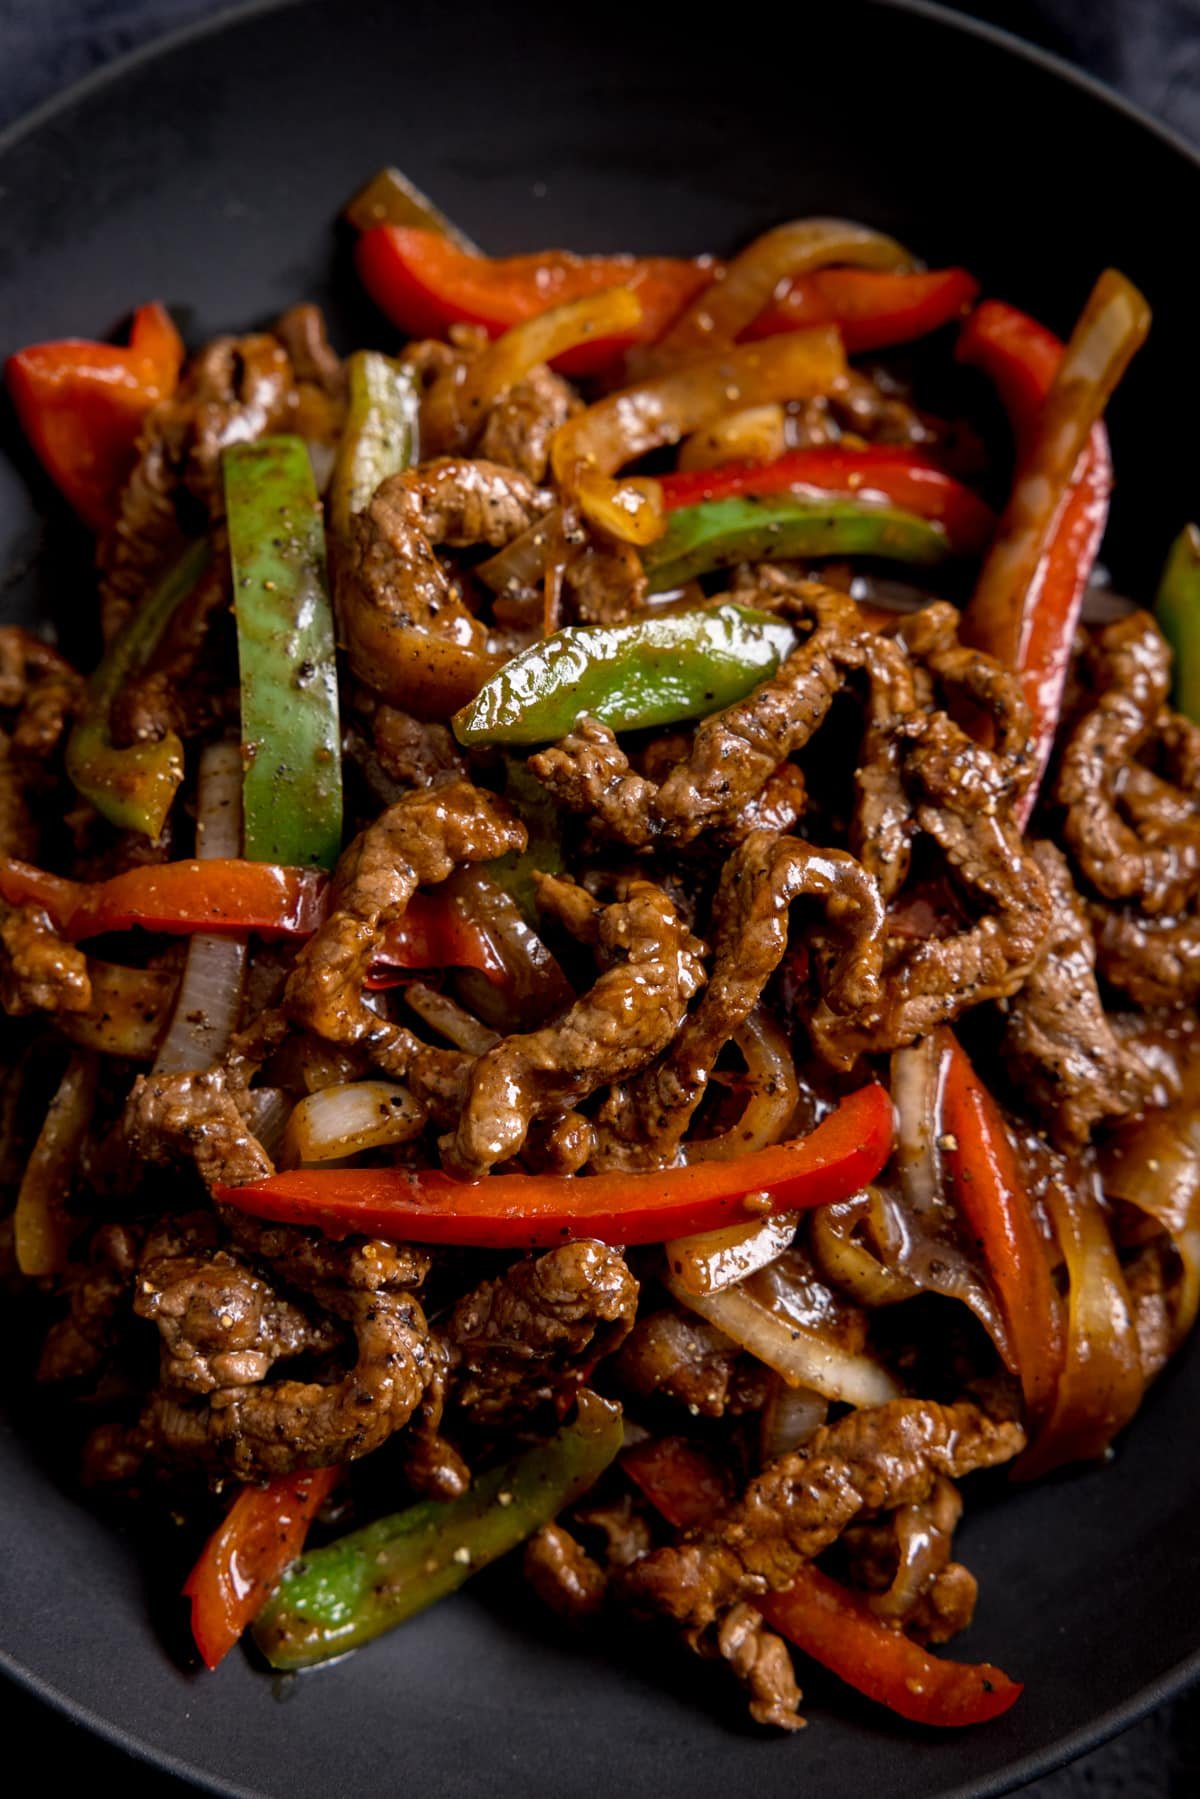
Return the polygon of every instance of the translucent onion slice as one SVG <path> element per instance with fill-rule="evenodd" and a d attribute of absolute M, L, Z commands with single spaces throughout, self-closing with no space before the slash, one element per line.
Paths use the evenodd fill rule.
<path fill-rule="evenodd" d="M 878 1406 L 900 1395 L 901 1389 L 888 1371 L 867 1355 L 848 1351 L 818 1332 L 779 1317 L 738 1287 L 704 1295 L 692 1294 L 669 1273 L 665 1282 L 674 1299 L 720 1329 L 729 1338 L 781 1376 L 792 1387 L 807 1387 L 829 1399 L 863 1407 Z"/>
<path fill-rule="evenodd" d="M 791 1386 L 777 1376 L 772 1378 L 770 1392 L 761 1417 L 761 1453 L 765 1463 L 803 1447 L 826 1420 L 829 1402 L 824 1396 L 808 1388 Z"/>
<path fill-rule="evenodd" d="M 673 1275 L 680 1286 L 693 1295 L 701 1296 L 722 1291 L 738 1283 L 748 1275 L 767 1266 L 791 1246 L 798 1223 L 798 1214 L 785 1213 L 667 1242 L 665 1250 Z"/>
<path fill-rule="evenodd" d="M 135 1061 L 151 1062 L 161 1039 L 180 984 L 178 974 L 172 970 L 127 968 L 88 958 L 88 969 L 93 1002 L 86 1012 L 57 1014 L 57 1024 L 67 1036 L 81 1047 Z"/>
<path fill-rule="evenodd" d="M 279 1160 L 283 1169 L 343 1159 L 365 1150 L 405 1142 L 419 1134 L 428 1119 L 426 1109 L 406 1088 L 394 1083 L 370 1080 L 324 1088 L 303 1098 L 293 1109 L 281 1142 Z"/>
<path fill-rule="evenodd" d="M 1148 1113 L 1140 1122 L 1118 1133 L 1107 1144 L 1102 1157 L 1104 1190 L 1110 1196 L 1119 1198 L 1156 1221 L 1169 1236 L 1183 1266 L 1174 1322 L 1176 1344 L 1189 1334 L 1200 1307 L 1200 1060 L 1197 1056 L 1181 1070 L 1181 1093 L 1170 1107 Z"/>
<path fill-rule="evenodd" d="M 95 1104 L 97 1073 L 96 1057 L 83 1051 L 72 1055 L 48 1109 L 22 1178 L 12 1222 L 18 1268 L 26 1277 L 41 1277 L 59 1273 L 67 1266 L 73 1224 L 65 1208 Z"/>
<path fill-rule="evenodd" d="M 667 368 L 716 348 L 732 345 L 789 280 L 836 263 L 878 269 L 910 269 L 915 265 L 908 251 L 893 239 L 854 222 L 835 218 L 815 218 L 784 223 L 762 234 L 722 270 L 716 271 L 713 282 L 694 300 L 649 355 L 646 363 L 656 369 Z"/>
<path fill-rule="evenodd" d="M 469 1054 L 482 1055 L 500 1040 L 498 1033 L 486 1026 L 448 995 L 420 982 L 412 982 L 402 990 L 405 1003 L 424 1022 L 456 1047 Z"/>
<path fill-rule="evenodd" d="M 687 438 L 681 447 L 677 461 L 679 471 L 704 471 L 730 462 L 764 464 L 777 460 L 784 455 L 788 447 L 785 408 L 777 403 L 744 409 Z"/>
<path fill-rule="evenodd" d="M 153 1064 L 155 1073 L 197 1072 L 213 1067 L 224 1053 L 239 1021 L 248 950 L 245 940 L 201 932 L 191 938 L 171 1023 Z M 197 791 L 197 858 L 202 860 L 238 857 L 241 852 L 241 789 L 243 765 L 239 746 L 231 742 L 207 746 L 201 755 Z"/>
<path fill-rule="evenodd" d="M 713 1138 L 690 1140 L 685 1147 L 688 1161 L 731 1158 L 784 1141 L 791 1135 L 800 1094 L 791 1047 L 785 1032 L 770 1013 L 758 1006 L 736 1030 L 733 1037 L 745 1060 L 750 1096 L 742 1117 L 731 1129 Z"/>

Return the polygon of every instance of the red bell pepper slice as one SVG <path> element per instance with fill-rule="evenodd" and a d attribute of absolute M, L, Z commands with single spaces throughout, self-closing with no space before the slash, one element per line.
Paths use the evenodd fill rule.
<path fill-rule="evenodd" d="M 786 331 L 833 323 L 839 327 L 847 352 L 854 353 L 884 348 L 921 337 L 964 315 L 979 292 L 979 283 L 962 267 L 914 274 L 830 267 L 796 278 L 785 294 L 764 311 L 742 335 L 751 340 Z"/>
<path fill-rule="evenodd" d="M 437 232 L 382 224 L 363 233 L 356 247 L 357 272 L 375 303 L 400 329 L 413 336 L 443 336 L 454 323 L 481 325 L 493 337 L 558 305 L 622 285 L 637 293 L 643 316 L 634 336 L 593 341 L 564 353 L 554 364 L 562 371 L 581 376 L 605 367 L 632 344 L 653 342 L 712 277 L 712 265 L 679 259 L 623 256 L 583 257 L 562 250 L 495 259 L 466 253 Z"/>
<path fill-rule="evenodd" d="M 667 513 L 699 503 L 743 495 L 759 496 L 805 488 L 852 495 L 878 493 L 895 506 L 943 525 L 957 553 L 975 554 L 987 544 L 996 524 L 992 511 L 977 494 L 918 452 L 881 445 L 850 450 L 837 445 L 795 450 L 767 464 L 732 463 L 696 471 L 668 474 L 658 478 Z"/>
<path fill-rule="evenodd" d="M 218 1189 L 218 1198 L 255 1217 L 316 1227 L 333 1237 L 359 1232 L 393 1241 L 439 1243 L 506 1249 L 547 1247 L 572 1238 L 593 1238 L 619 1245 L 661 1242 L 746 1219 L 745 1196 L 769 1192 L 772 1211 L 782 1212 L 831 1203 L 851 1195 L 879 1172 L 891 1151 L 893 1110 L 885 1089 L 873 1082 L 842 1101 L 809 1136 L 728 1161 L 708 1161 L 654 1172 L 574 1176 L 497 1174 L 476 1182 L 458 1182 L 439 1170 L 411 1171 L 402 1168 L 300 1169 L 241 1186 Z"/>
<path fill-rule="evenodd" d="M 1011 1334 L 1026 1404 L 1033 1419 L 1045 1418 L 1054 1402 L 1064 1354 L 1062 1307 L 1019 1166 L 1015 1145 L 997 1105 L 951 1032 L 940 1030 L 939 1105 L 939 1146 L 948 1192 L 969 1232 L 977 1239 Z"/>
<path fill-rule="evenodd" d="M 448 968 L 472 968 L 483 972 L 494 984 L 505 985 L 508 978 L 506 967 L 487 931 L 443 894 L 415 893 L 401 917 L 387 929 L 383 946 L 364 985 L 371 990 L 385 990 L 403 983 L 413 971 Z"/>
<path fill-rule="evenodd" d="M 259 1613 L 282 1574 L 302 1550 L 311 1522 L 339 1479 L 342 1470 L 335 1467 L 302 1472 L 272 1480 L 266 1487 L 247 1486 L 239 1493 L 221 1525 L 209 1539 L 182 1590 L 191 1601 L 191 1624 L 194 1641 L 207 1667 L 214 1670 Z"/>
<path fill-rule="evenodd" d="M 102 882 L 82 883 L 54 875 L 10 858 L 0 858 L 0 897 L 12 905 L 32 904 L 43 907 L 57 930 L 71 942 L 137 926 L 150 931 L 172 934 L 216 933 L 307 937 L 324 920 L 328 881 L 322 872 L 233 859 L 191 860 L 135 867 Z"/>
<path fill-rule="evenodd" d="M 35 344 L 13 354 L 5 365 L 8 385 L 20 422 L 44 467 L 86 524 L 98 532 L 114 521 L 120 491 L 134 464 L 137 439 L 147 412 L 175 389 L 185 349 L 168 313 L 156 302 L 135 312 L 128 348 L 74 339 Z"/>
<path fill-rule="evenodd" d="M 1018 810 L 1021 824 L 1027 821 L 1035 802 L 1038 783 L 1049 759 L 1059 716 L 1062 693 L 1083 598 L 1105 530 L 1112 484 L 1112 465 L 1106 428 L 1098 421 L 1083 454 L 1019 616 L 1001 620 L 973 617 L 969 606 L 965 616 L 965 635 L 1019 673 L 1034 722 L 1037 775 Z M 1003 302 L 988 299 L 979 306 L 964 326 L 957 350 L 959 359 L 989 375 L 1009 416 L 1020 458 L 1063 353 L 1062 341 L 1030 317 Z"/>
<path fill-rule="evenodd" d="M 753 1601 L 768 1625 L 853 1688 L 910 1721 L 940 1729 L 985 1723 L 1009 1710 L 1024 1689 L 993 1665 L 961 1663 L 936 1657 L 874 1615 L 864 1595 L 848 1589 L 809 1563 L 802 1566 L 785 1592 L 764 1594 Z M 623 1453 L 621 1465 L 667 1522 L 681 1529 L 701 1524 L 727 1501 L 726 1484 L 708 1456 L 682 1438 L 648 1440 Z"/>

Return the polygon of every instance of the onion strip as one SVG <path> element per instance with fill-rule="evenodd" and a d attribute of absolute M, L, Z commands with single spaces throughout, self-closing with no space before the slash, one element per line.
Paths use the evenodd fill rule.
<path fill-rule="evenodd" d="M 97 1064 L 92 1054 L 74 1052 L 50 1104 L 24 1172 L 14 1212 L 14 1237 L 18 1268 L 26 1277 L 40 1277 L 59 1273 L 66 1267 L 73 1230 L 64 1203 L 74 1180 L 79 1156 L 91 1120 L 96 1094 Z"/>
<path fill-rule="evenodd" d="M 159 968 L 136 969 L 115 965 L 89 958 L 88 971 L 93 1000 L 85 1012 L 57 1014 L 57 1023 L 67 1037 L 83 1048 L 136 1061 L 152 1061 L 180 984 L 177 972 Z"/>
<path fill-rule="evenodd" d="M 301 1099 L 293 1110 L 280 1144 L 279 1165 L 284 1170 L 343 1159 L 365 1150 L 406 1142 L 419 1135 L 429 1116 L 424 1106 L 403 1086 L 385 1081 L 365 1080 L 324 1088 Z"/>
<path fill-rule="evenodd" d="M 729 1338 L 781 1376 L 789 1386 L 810 1388 L 828 1399 L 863 1407 L 877 1406 L 899 1396 L 901 1389 L 883 1366 L 866 1355 L 846 1351 L 816 1331 L 779 1317 L 738 1287 L 703 1295 L 692 1293 L 669 1273 L 664 1281 L 673 1298 L 721 1330 Z"/>
<path fill-rule="evenodd" d="M 155 1073 L 199 1072 L 212 1067 L 221 1058 L 239 1021 L 247 959 L 246 940 L 200 932 L 191 938 L 172 1020 L 154 1062 Z M 241 784 L 244 771 L 239 747 L 231 742 L 207 746 L 201 755 L 198 782 L 197 856 L 201 861 L 237 857 L 241 850 Z"/>

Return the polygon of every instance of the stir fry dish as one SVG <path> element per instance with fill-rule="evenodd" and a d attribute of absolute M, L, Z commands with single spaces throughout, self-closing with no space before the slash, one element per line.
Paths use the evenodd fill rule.
<path fill-rule="evenodd" d="M 782 224 L 730 259 L 482 253 L 388 170 L 348 210 L 381 346 L 337 354 L 313 305 L 187 353 L 163 305 L 141 306 L 123 343 L 42 342 L 10 357 L 9 395 L 44 470 L 95 538 L 98 604 L 74 599 L 71 651 L 13 626 L 0 631 L 0 986 L 9 1020 L 4 1080 L 5 1276 L 41 1409 L 65 1420 L 94 1493 L 177 1522 L 196 1649 L 211 1668 L 248 1632 L 257 1661 L 298 1670 L 369 1643 L 512 1551 L 540 1602 L 582 1627 L 623 1620 L 728 1666 L 759 1723 L 794 1730 L 810 1662 L 919 1725 L 977 1725 L 1008 1710 L 1022 1688 L 999 1668 L 938 1653 L 974 1616 L 977 1583 L 955 1545 L 965 1497 L 1104 1458 L 1195 1321 L 1200 1273 L 1200 533 L 1186 527 L 1147 610 L 1112 593 L 1096 566 L 1113 477 L 1103 408 L 1148 331 L 1148 306 L 1124 275 L 1102 272 L 1067 343 L 956 268 L 927 270 L 890 237 L 835 218 Z"/>

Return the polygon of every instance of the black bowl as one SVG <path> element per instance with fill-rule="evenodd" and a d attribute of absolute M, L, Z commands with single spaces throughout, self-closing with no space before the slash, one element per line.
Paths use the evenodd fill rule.
<path fill-rule="evenodd" d="M 478 239 L 499 252 L 561 242 L 584 250 L 724 250 L 784 216 L 847 213 L 906 238 L 931 262 L 964 261 L 1000 294 L 1066 330 L 1100 267 L 1116 262 L 1148 293 L 1156 327 L 1111 415 L 1119 486 L 1107 558 L 1128 591 L 1148 593 L 1168 538 L 1196 505 L 1195 459 L 1183 441 L 1200 399 L 1192 287 L 1178 248 L 1200 207 L 1200 165 L 1189 151 L 1095 85 L 1008 39 L 929 9 L 844 0 L 837 8 L 759 8 L 735 21 L 686 9 L 558 8 L 318 0 L 239 13 L 123 64 L 43 110 L 0 143 L 0 352 L 43 337 L 110 332 L 137 301 L 157 294 L 179 310 L 191 339 L 265 319 L 299 296 L 326 304 L 342 345 L 389 338 L 344 268 L 331 223 L 344 196 L 378 163 L 397 161 Z M 987 1499 L 968 1514 L 962 1551 L 982 1580 L 980 1614 L 960 1653 L 997 1662 L 1028 1682 L 1020 1705 L 978 1733 L 918 1733 L 815 1675 L 806 1681 L 812 1730 L 798 1742 L 749 1732 L 724 1681 L 647 1635 L 598 1646 L 567 1640 L 535 1614 L 503 1572 L 350 1660 L 302 1680 L 274 1685 L 237 1655 L 213 1678 L 176 1657 L 183 1624 L 171 1564 L 96 1517 L 61 1481 L 16 1411 L 0 1428 L 0 1653 L 16 1677 L 109 1738 L 220 1791 L 324 1798 L 419 1787 L 437 1794 L 626 1794 L 818 1791 L 824 1798 L 997 1793 L 1100 1740 L 1200 1672 L 1200 1535 L 1195 1526 L 1200 1358 L 1194 1348 L 1156 1389 L 1110 1466 Z M 89 605 L 79 545 L 8 418 L 0 491 L 6 617 L 79 616 Z"/>

